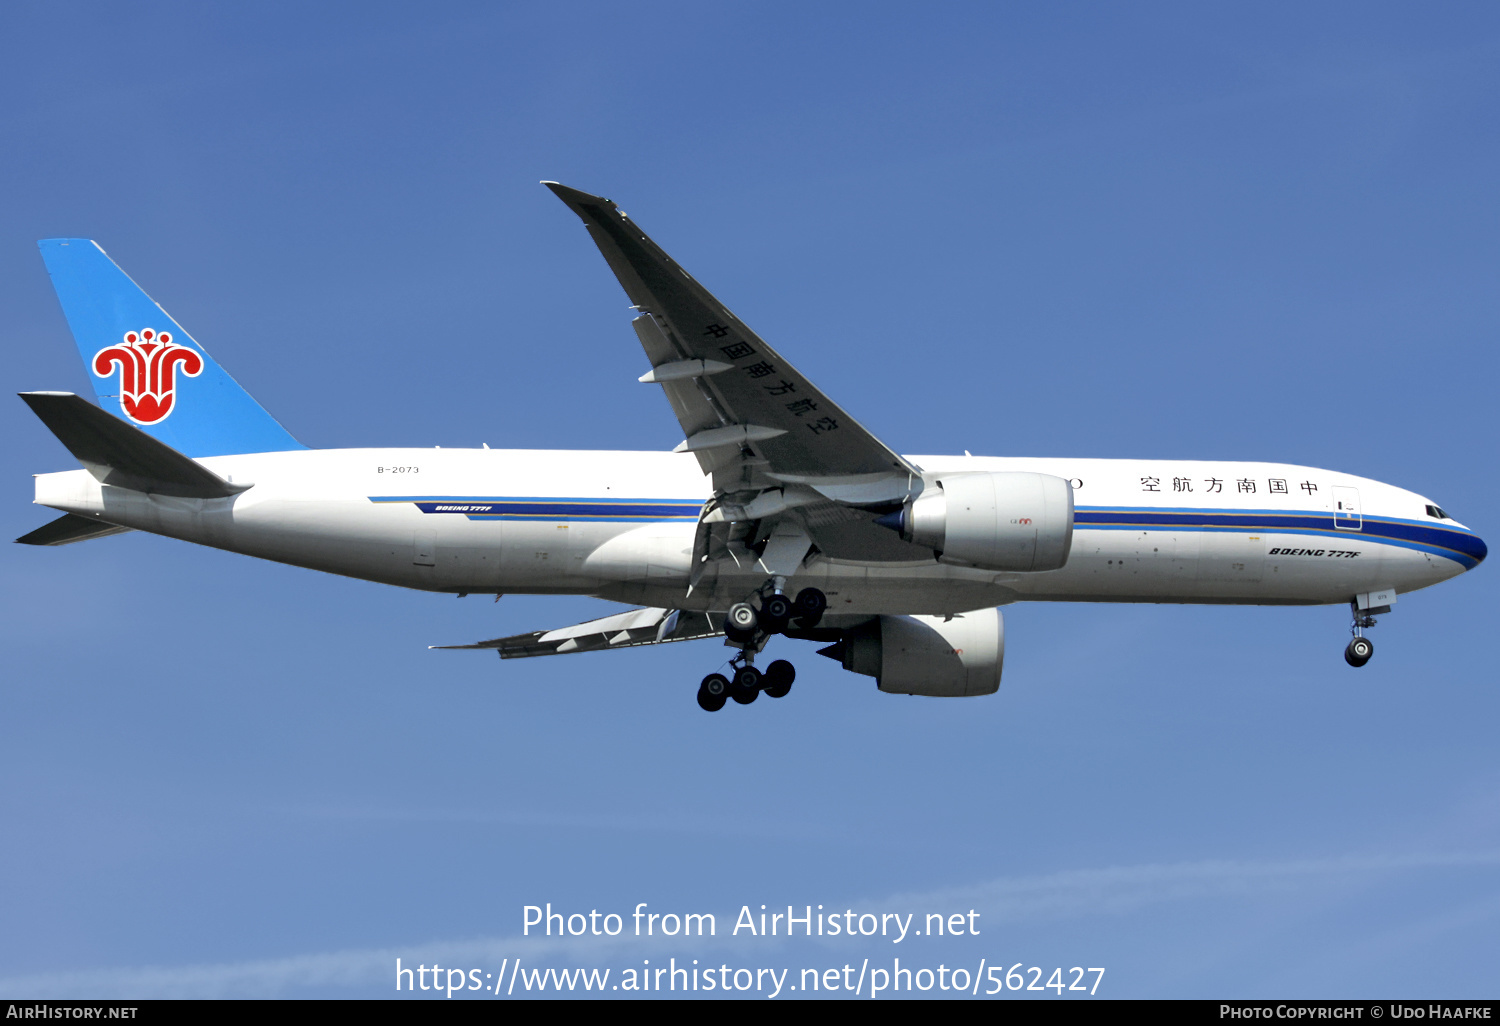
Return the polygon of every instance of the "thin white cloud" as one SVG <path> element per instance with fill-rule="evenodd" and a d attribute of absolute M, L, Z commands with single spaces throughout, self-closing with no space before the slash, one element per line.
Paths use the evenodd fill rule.
<path fill-rule="evenodd" d="M 304 990 L 355 989 L 375 997 L 381 987 L 394 991 L 394 970 L 397 958 L 414 970 L 420 965 L 500 970 L 503 959 L 574 952 L 579 947 L 577 939 L 492 938 L 387 948 L 357 949 L 272 959 L 180 967 L 153 966 L 37 975 L 0 980 L 0 993 L 42 998 L 130 997 L 179 999 L 196 998 L 277 997 Z"/>
<path fill-rule="evenodd" d="M 1315 884 L 1359 884 L 1393 873 L 1438 868 L 1500 865 L 1500 851 L 1454 853 L 1352 855 L 1319 859 L 1272 862 L 1220 860 L 1076 870 L 1029 877 L 1001 878 L 972 886 L 897 895 L 881 900 L 885 906 L 946 908 L 961 905 L 983 908 L 987 918 L 1014 922 L 1062 919 L 1088 915 L 1125 913 L 1150 904 L 1184 899 L 1296 889 Z"/>

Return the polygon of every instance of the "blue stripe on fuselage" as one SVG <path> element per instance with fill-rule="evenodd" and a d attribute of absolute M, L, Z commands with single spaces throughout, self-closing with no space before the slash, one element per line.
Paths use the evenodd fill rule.
<path fill-rule="evenodd" d="M 652 499 L 634 499 L 622 500 L 587 498 L 545 497 L 399 496 L 373 496 L 370 501 L 380 503 L 413 503 L 424 513 L 458 513 L 475 520 L 630 522 L 697 520 L 702 503 L 693 501 Z"/>
<path fill-rule="evenodd" d="M 1382 517 L 1364 516 L 1362 528 L 1336 528 L 1329 512 L 1294 511 L 1283 513 L 1260 510 L 1129 507 L 1079 507 L 1075 511 L 1075 528 L 1086 529 L 1121 530 L 1139 529 L 1235 532 L 1253 531 L 1333 537 L 1359 538 L 1435 554 L 1454 560 L 1470 570 L 1487 556 L 1487 545 L 1477 536 L 1466 530 Z"/>
<path fill-rule="evenodd" d="M 1259 532 L 1362 539 L 1425 552 L 1452 559 L 1470 570 L 1487 556 L 1487 545 L 1476 535 L 1464 529 L 1366 515 L 1359 529 L 1333 527 L 1333 517 L 1328 511 L 1299 511 L 1277 512 L 1248 509 L 1210 509 L 1171 507 L 1108 507 L 1078 506 L 1075 511 L 1075 528 L 1086 530 L 1179 530 L 1213 532 Z M 474 520 L 621 522 L 696 521 L 702 504 L 693 500 L 548 497 L 427 496 L 371 496 L 370 501 L 378 503 L 413 503 L 424 513 L 460 514 Z"/>

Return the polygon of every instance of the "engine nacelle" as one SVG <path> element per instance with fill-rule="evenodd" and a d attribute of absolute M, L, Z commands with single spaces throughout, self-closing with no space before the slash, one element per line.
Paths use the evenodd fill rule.
<path fill-rule="evenodd" d="M 904 539 L 934 549 L 941 562 L 990 570 L 1027 572 L 1053 570 L 1066 565 L 1073 534 L 1074 508 L 1071 482 L 1051 475 L 1023 472 L 965 472 L 944 475 L 931 483 L 900 513 L 900 529 Z"/>
<path fill-rule="evenodd" d="M 960 697 L 992 694 L 999 689 L 1004 657 L 1004 624 L 999 609 L 986 609 L 961 614 L 950 620 L 933 616 L 879 616 L 876 620 L 852 631 L 837 645 L 823 652 L 841 657 L 844 669 L 876 678 L 881 692 L 940 697 Z"/>

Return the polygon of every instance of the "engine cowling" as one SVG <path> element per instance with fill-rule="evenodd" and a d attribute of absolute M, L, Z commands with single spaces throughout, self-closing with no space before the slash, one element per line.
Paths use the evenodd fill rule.
<path fill-rule="evenodd" d="M 848 633 L 843 640 L 823 653 L 840 657 L 845 669 L 876 678 L 881 692 L 940 697 L 962 697 L 992 694 L 999 689 L 1004 657 L 1004 623 L 999 609 L 986 609 L 961 614 L 949 620 L 933 616 L 882 616 Z"/>
<path fill-rule="evenodd" d="M 1059 569 L 1067 562 L 1073 534 L 1074 508 L 1071 482 L 1056 476 L 1025 472 L 967 472 L 944 475 L 932 482 L 900 514 L 900 529 L 904 539 L 935 549 L 940 562 L 999 571 L 1031 572 Z"/>

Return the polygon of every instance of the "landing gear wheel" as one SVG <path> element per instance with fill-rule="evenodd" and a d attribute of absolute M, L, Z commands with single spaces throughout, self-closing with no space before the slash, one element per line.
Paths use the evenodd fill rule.
<path fill-rule="evenodd" d="M 746 602 L 739 602 L 731 606 L 727 612 L 725 622 L 725 634 L 732 640 L 747 640 L 752 637 L 759 623 L 759 615 L 753 606 Z"/>
<path fill-rule="evenodd" d="M 793 612 L 799 626 L 803 628 L 811 628 L 819 622 L 827 606 L 826 596 L 818 588 L 806 588 L 799 592 L 793 604 Z"/>
<path fill-rule="evenodd" d="M 739 704 L 748 705 L 757 698 L 763 685 L 763 674 L 753 666 L 746 665 L 735 670 L 730 686 L 729 695 Z"/>
<path fill-rule="evenodd" d="M 793 602 L 783 594 L 773 594 L 763 602 L 760 614 L 760 622 L 762 629 L 771 634 L 779 633 L 785 630 L 793 611 Z"/>
<path fill-rule="evenodd" d="M 715 673 L 704 678 L 697 693 L 697 701 L 701 708 L 707 711 L 713 712 L 723 708 L 729 695 L 730 681 L 722 675 Z"/>
<path fill-rule="evenodd" d="M 767 666 L 764 676 L 764 685 L 763 689 L 768 696 L 775 698 L 785 697 L 789 692 L 795 678 L 795 670 L 792 664 L 784 660 L 775 660 Z"/>
<path fill-rule="evenodd" d="M 1344 655 L 1346 662 L 1353 667 L 1361 667 L 1369 661 L 1373 654 L 1373 645 L 1368 638 L 1361 637 L 1355 637 L 1346 648 Z"/>

